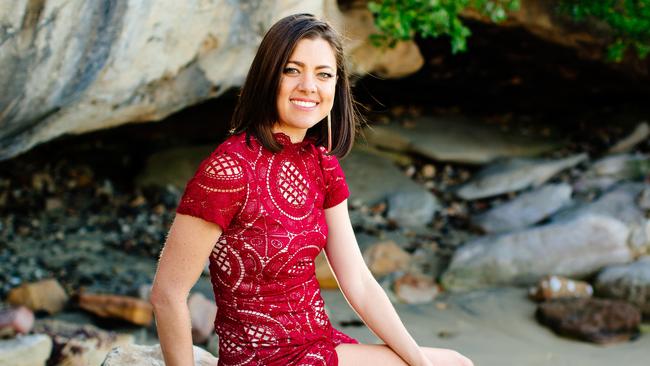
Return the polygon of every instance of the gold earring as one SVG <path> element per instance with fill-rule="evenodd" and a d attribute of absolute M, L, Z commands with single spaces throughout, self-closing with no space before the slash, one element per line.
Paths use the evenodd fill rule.
<path fill-rule="evenodd" d="M 328 136 L 328 145 L 327 152 L 329 153 L 331 152 L 332 144 L 331 122 L 331 112 L 328 112 L 327 120 Z"/>

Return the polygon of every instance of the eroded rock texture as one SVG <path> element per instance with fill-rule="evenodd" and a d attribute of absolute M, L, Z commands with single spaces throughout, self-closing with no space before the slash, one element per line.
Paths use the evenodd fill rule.
<path fill-rule="evenodd" d="M 0 85 L 4 86 L 0 98 L 0 160 L 14 156 L 39 143 L 66 133 L 80 133 L 127 123 L 159 120 L 182 108 L 219 95 L 231 87 L 241 85 L 263 34 L 278 19 L 289 14 L 307 12 L 320 16 L 332 22 L 348 39 L 348 51 L 352 56 L 353 71 L 360 73 L 377 70 L 386 76 L 399 76 L 413 72 L 421 66 L 423 61 L 416 46 L 410 43 L 388 51 L 372 48 L 366 38 L 372 31 L 372 18 L 367 10 L 355 9 L 345 14 L 341 13 L 335 0 L 313 0 L 305 2 L 246 0 L 235 1 L 207 0 L 190 2 L 170 0 L 89 1 L 77 0 L 19 0 L 0 3 Z M 354 57 L 363 58 L 363 62 L 355 63 Z"/>

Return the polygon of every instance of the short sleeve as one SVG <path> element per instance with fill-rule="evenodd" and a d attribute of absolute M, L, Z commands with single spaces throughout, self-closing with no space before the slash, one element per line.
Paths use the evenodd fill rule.
<path fill-rule="evenodd" d="M 217 224 L 225 231 L 244 204 L 247 187 L 244 167 L 236 157 L 218 149 L 202 162 L 197 171 L 187 184 L 184 192 L 176 211 L 177 213 L 191 215 Z"/>
<path fill-rule="evenodd" d="M 335 206 L 349 197 L 349 190 L 344 173 L 336 156 L 332 155 L 326 155 L 324 147 L 320 147 L 321 157 L 321 164 L 325 186 L 325 197 L 323 207 L 328 208 Z"/>

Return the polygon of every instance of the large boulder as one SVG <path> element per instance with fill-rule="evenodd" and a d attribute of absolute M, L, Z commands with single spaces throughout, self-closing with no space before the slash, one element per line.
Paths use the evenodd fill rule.
<path fill-rule="evenodd" d="M 45 366 L 47 361 L 50 356 L 52 349 L 52 340 L 49 336 L 42 334 L 35 334 L 22 336 L 6 340 L 0 340 L 0 366 Z"/>
<path fill-rule="evenodd" d="M 633 251 L 627 244 L 630 231 L 624 223 L 612 217 L 592 214 L 586 214 L 576 218 L 502 235 L 481 237 L 462 246 L 454 254 L 449 267 L 442 277 L 444 287 L 451 290 L 468 290 L 495 285 L 529 285 L 539 280 L 542 276 L 552 274 L 578 278 L 594 273 L 609 265 L 626 263 L 633 260 Z"/>
<path fill-rule="evenodd" d="M 541 159 L 526 159 L 520 158 L 503 161 L 492 164 L 484 168 L 480 171 L 469 181 L 456 189 L 456 194 L 460 197 L 466 200 L 471 200 L 485 198 L 525 189 L 529 187 L 535 187 L 543 184 L 560 172 L 564 170 L 575 166 L 587 160 L 588 156 L 584 154 L 576 154 L 565 158 L 553 160 Z"/>
<path fill-rule="evenodd" d="M 408 127 L 401 126 L 395 123 L 384 125 L 374 125 L 365 129 L 364 134 L 370 144 L 385 149 L 397 151 L 405 151 L 420 154 L 434 160 L 473 164 L 483 164 L 499 158 L 534 156 L 555 149 L 558 144 L 546 138 L 534 138 L 512 133 L 506 133 L 493 126 L 478 123 L 469 119 L 452 116 L 444 117 L 422 117 L 414 120 L 412 126 Z"/>
<path fill-rule="evenodd" d="M 486 212 L 476 216 L 472 220 L 474 223 L 488 233 L 505 232 L 523 228 L 536 223 L 551 215 L 560 209 L 571 203 L 571 197 L 572 191 L 571 186 L 565 183 L 558 184 L 548 184 L 529 192 L 524 193 L 517 197 L 513 200 L 493 208 Z"/>
<path fill-rule="evenodd" d="M 580 298 L 576 299 L 564 299 L 547 301 L 539 305 L 536 316 L 539 321 L 553 329 L 556 333 L 600 344 L 604 344 L 625 341 L 635 338 L 638 334 L 641 317 L 639 310 L 634 306 L 624 301 L 592 298 Z"/>
<path fill-rule="evenodd" d="M 313 0 L 305 2 L 281 1 L 234 1 L 188 2 L 169 0 L 118 1 L 50 0 L 35 1 L 18 0 L 4 3 L 0 8 L 0 20 L 3 24 L 0 36 L 0 84 L 4 86 L 0 99 L 0 160 L 14 156 L 39 143 L 66 133 L 76 134 L 131 122 L 157 121 L 183 108 L 220 95 L 230 88 L 241 85 L 264 33 L 275 21 L 288 14 L 310 12 L 329 20 L 345 35 L 347 50 L 352 56 L 352 72 L 361 73 L 376 71 L 387 77 L 403 76 L 419 69 L 423 62 L 417 46 L 409 42 L 395 49 L 383 50 L 372 48 L 367 37 L 373 30 L 370 12 L 361 8 L 347 14 L 341 13 L 335 0 Z"/>
<path fill-rule="evenodd" d="M 128 345 L 114 348 L 106 357 L 101 366 L 121 366 L 125 365 L 136 366 L 164 366 L 164 361 L 160 345 L 144 346 L 146 345 Z M 206 351 L 196 346 L 193 346 L 194 362 L 194 366 L 215 366 L 219 360 Z"/>
<path fill-rule="evenodd" d="M 134 343 L 134 336 L 129 334 L 120 334 L 113 332 L 104 330 L 89 324 L 78 324 L 60 320 L 48 319 L 38 320 L 34 328 L 34 332 L 48 335 L 52 339 L 53 345 L 53 349 L 49 357 L 49 364 L 64 365 L 78 365 L 99 366 L 106 356 L 109 351 L 115 347 Z"/>
<path fill-rule="evenodd" d="M 400 171 L 391 161 L 369 149 L 361 144 L 358 144 L 346 158 L 341 160 L 341 164 L 346 176 L 346 180 L 349 186 L 352 199 L 357 200 L 365 204 L 371 205 L 376 204 L 385 200 L 391 195 L 402 192 L 409 192 L 420 197 L 432 196 L 426 199 L 431 205 L 434 210 L 437 205 L 437 199 L 426 189 L 412 180 Z"/>

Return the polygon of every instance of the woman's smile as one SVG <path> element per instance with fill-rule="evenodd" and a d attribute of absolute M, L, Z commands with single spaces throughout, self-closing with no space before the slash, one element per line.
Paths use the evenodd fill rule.
<path fill-rule="evenodd" d="M 315 108 L 319 103 L 316 101 L 307 99 L 299 98 L 293 98 L 289 100 L 291 101 L 291 103 L 301 110 L 311 111 L 315 109 Z"/>

